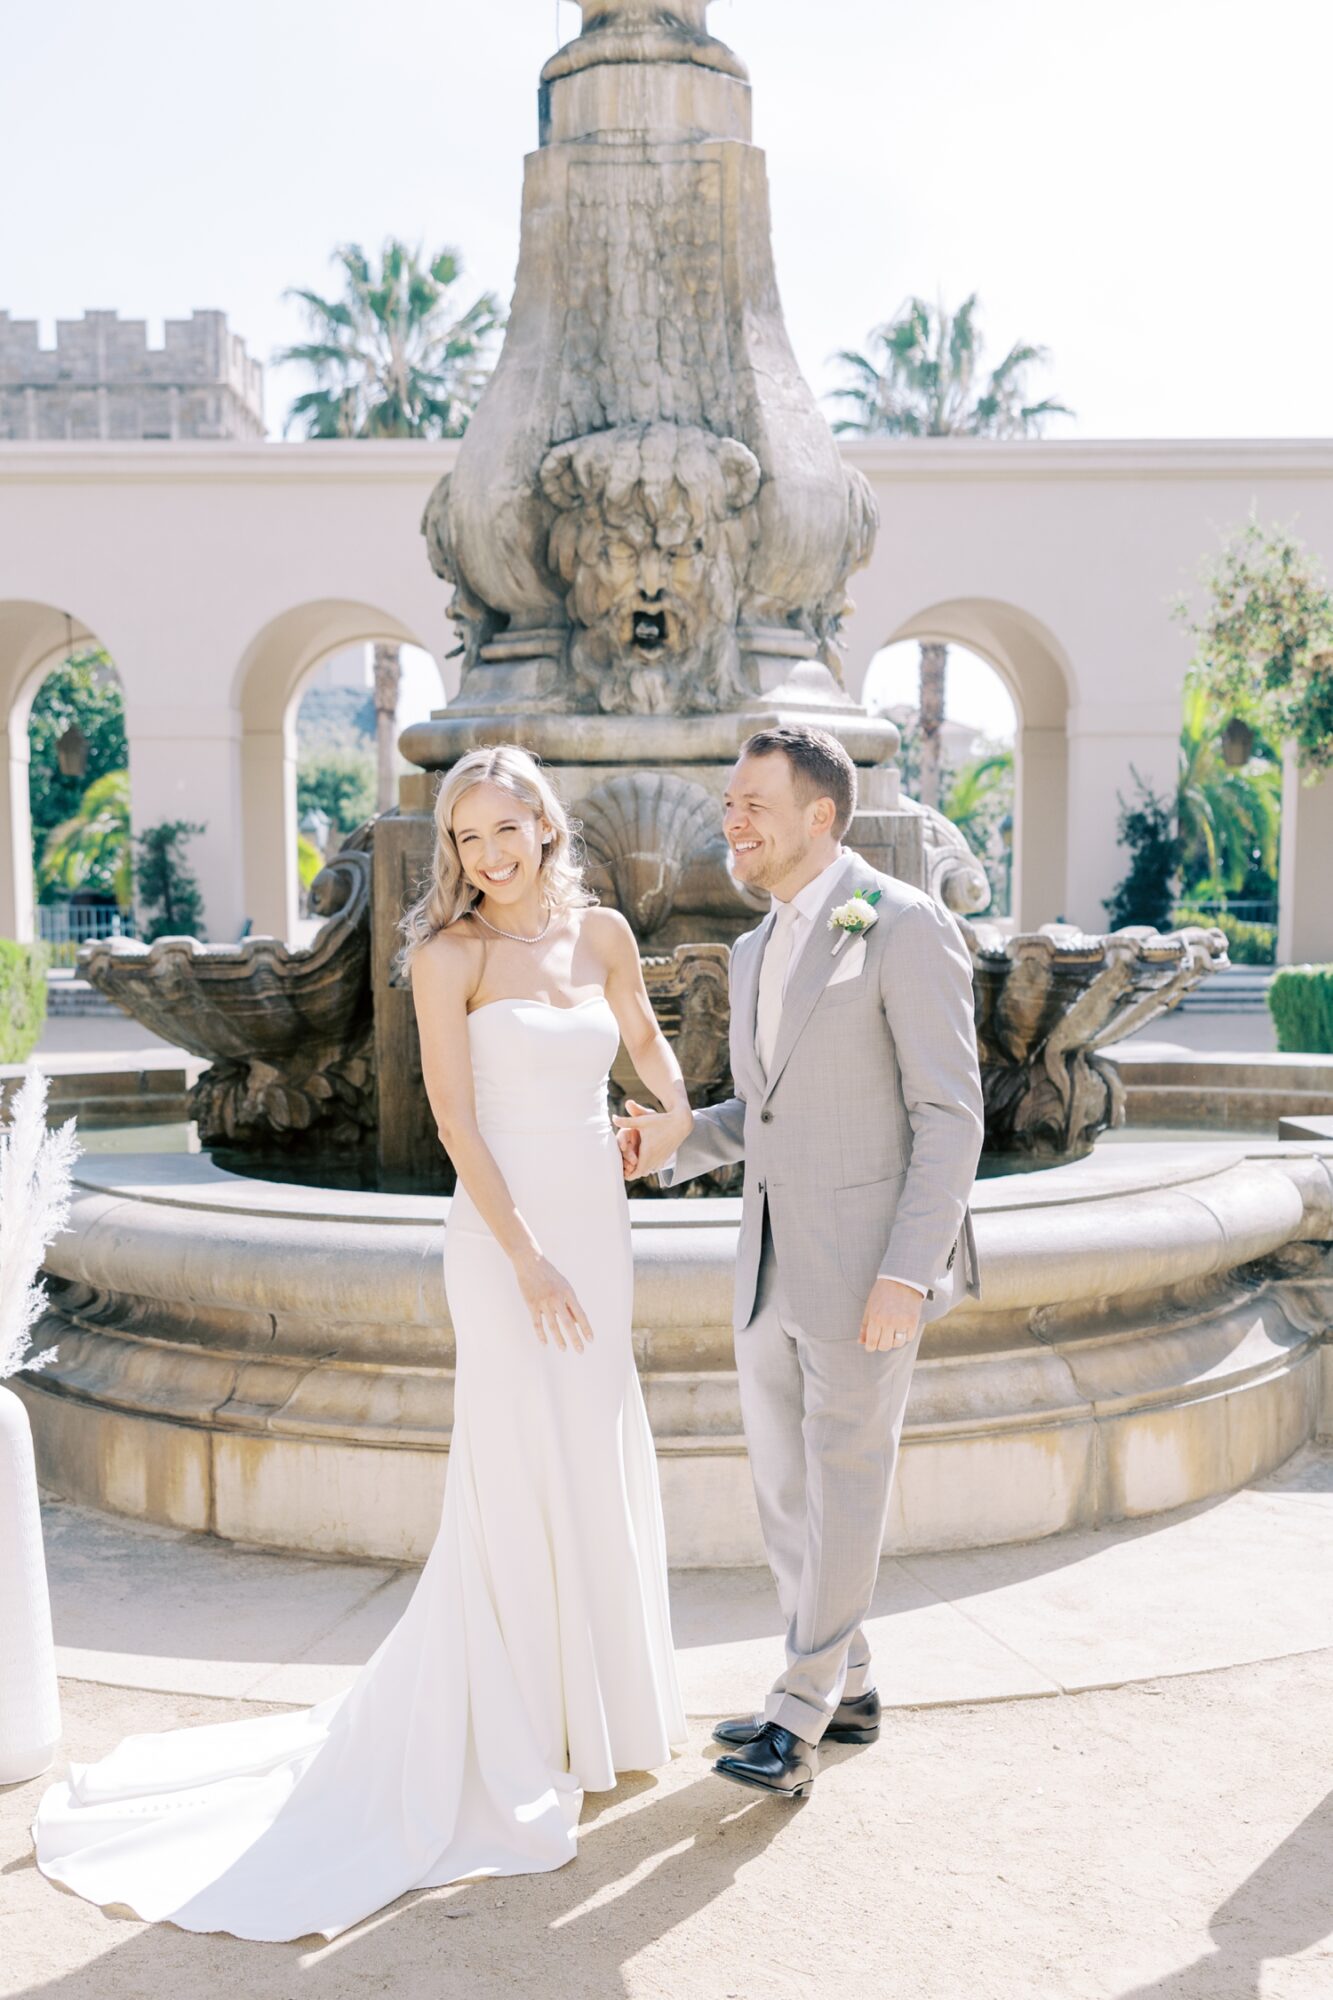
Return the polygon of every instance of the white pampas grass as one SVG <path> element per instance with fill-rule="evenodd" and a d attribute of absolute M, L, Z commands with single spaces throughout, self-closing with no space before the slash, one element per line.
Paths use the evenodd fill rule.
<path fill-rule="evenodd" d="M 73 1117 L 55 1131 L 47 1129 L 46 1112 L 49 1081 L 45 1073 L 30 1063 L 12 1103 L 7 1127 L 0 1124 L 0 1381 L 22 1367 L 39 1368 L 54 1356 L 54 1349 L 24 1363 L 30 1330 L 46 1308 L 47 1294 L 38 1276 L 47 1245 L 68 1226 L 73 1164 L 80 1150 Z"/>

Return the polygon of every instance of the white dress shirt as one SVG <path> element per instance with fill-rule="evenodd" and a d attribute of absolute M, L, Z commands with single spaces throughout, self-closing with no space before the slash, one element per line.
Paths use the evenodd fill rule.
<path fill-rule="evenodd" d="M 783 985 L 784 996 L 789 985 L 796 963 L 807 944 L 825 904 L 833 892 L 839 877 L 852 859 L 851 852 L 840 847 L 837 857 L 790 900 L 795 912 L 792 947 Z"/>
<path fill-rule="evenodd" d="M 827 901 L 834 892 L 838 879 L 852 857 L 846 848 L 839 850 L 838 857 L 790 899 L 796 912 L 792 946 L 783 986 L 784 995 L 789 985 L 795 965 L 803 949 L 808 945 L 810 937 Z M 925 1297 L 923 1288 L 906 1279 L 895 1279 L 899 1283 Z"/>

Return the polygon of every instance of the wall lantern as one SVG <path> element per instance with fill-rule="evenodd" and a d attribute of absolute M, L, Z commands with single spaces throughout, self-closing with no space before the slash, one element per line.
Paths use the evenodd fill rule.
<path fill-rule="evenodd" d="M 1233 716 L 1226 725 L 1221 735 L 1222 755 L 1227 766 L 1234 769 L 1244 768 L 1253 754 L 1254 732 L 1251 726 L 1239 717 Z"/>
<path fill-rule="evenodd" d="M 56 741 L 56 752 L 58 767 L 63 776 L 81 779 L 86 774 L 88 757 L 88 739 L 77 723 L 72 723 Z"/>

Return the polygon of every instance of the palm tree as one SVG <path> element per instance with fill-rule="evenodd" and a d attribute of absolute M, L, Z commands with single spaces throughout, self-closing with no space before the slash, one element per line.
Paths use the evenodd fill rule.
<path fill-rule="evenodd" d="M 835 357 L 852 378 L 829 393 L 852 410 L 832 422 L 838 434 L 920 436 L 969 435 L 1008 438 L 1039 435 L 1047 417 L 1074 413 L 1050 397 L 1028 402 L 1026 380 L 1030 367 L 1046 362 L 1048 350 L 1028 343 L 1016 342 L 980 388 L 982 347 L 977 294 L 972 293 L 952 315 L 942 302 L 935 308 L 911 296 L 892 319 L 870 330 L 869 353 L 841 349 Z M 947 647 L 936 641 L 920 646 L 920 797 L 923 803 L 939 806 L 940 772 L 939 728 L 944 715 Z"/>
<path fill-rule="evenodd" d="M 342 273 L 342 296 L 330 299 L 306 288 L 292 288 L 284 295 L 302 302 L 310 324 L 311 339 L 277 351 L 276 362 L 302 364 L 313 372 L 317 386 L 297 396 L 290 405 L 286 428 L 301 424 L 309 438 L 398 437 L 433 438 L 462 436 L 489 372 L 487 345 L 505 321 L 496 295 L 484 292 L 459 315 L 452 295 L 463 273 L 456 250 L 443 249 L 427 264 L 401 241 L 391 237 L 384 245 L 377 273 L 359 244 L 342 244 L 332 259 Z"/>
<path fill-rule="evenodd" d="M 993 827 L 1012 800 L 1014 758 L 1012 749 L 1004 747 L 984 752 L 953 772 L 943 807 L 944 815 L 965 835 L 976 850 L 984 853 Z"/>
<path fill-rule="evenodd" d="M 327 298 L 308 289 L 294 287 L 285 295 L 303 303 L 313 337 L 277 352 L 277 362 L 302 364 L 313 372 L 317 386 L 297 396 L 289 407 L 286 429 L 300 423 L 311 439 L 367 437 L 437 438 L 462 436 L 479 399 L 489 370 L 488 342 L 505 324 L 496 295 L 484 292 L 459 315 L 453 293 L 463 273 L 456 250 L 444 248 L 427 264 L 401 241 L 392 237 L 384 244 L 377 273 L 359 244 L 343 244 L 334 255 L 343 280 L 341 297 Z M 376 645 L 374 678 L 378 756 L 377 806 L 381 811 L 394 804 L 394 726 L 402 666 L 398 645 Z"/>
<path fill-rule="evenodd" d="M 1253 856 L 1267 876 L 1277 875 L 1282 780 L 1279 765 L 1259 743 L 1256 754 L 1240 769 L 1228 767 L 1221 752 L 1221 721 L 1208 689 L 1199 681 L 1189 681 L 1186 688 L 1179 754 L 1177 814 L 1183 849 L 1184 898 L 1188 901 L 1192 889 L 1206 881 L 1226 890 L 1240 890 Z"/>
<path fill-rule="evenodd" d="M 838 433 L 924 436 L 967 435 L 1007 438 L 1039 435 L 1047 417 L 1074 413 L 1051 397 L 1025 402 L 1027 369 L 1048 359 L 1046 348 L 1017 342 L 990 375 L 984 390 L 975 393 L 984 344 L 979 330 L 979 298 L 973 292 L 952 315 L 942 303 L 933 308 L 918 297 L 910 297 L 891 320 L 872 329 L 867 341 L 872 354 L 842 349 L 833 358 L 851 372 L 852 380 L 829 392 L 833 399 L 850 403 L 853 412 L 834 421 L 832 428 Z"/>
<path fill-rule="evenodd" d="M 46 838 L 39 870 L 39 890 L 54 889 L 72 892 L 85 888 L 114 893 L 120 907 L 128 908 L 132 894 L 131 869 L 129 773 L 125 768 L 102 774 L 86 787 L 75 814 L 52 829 Z"/>

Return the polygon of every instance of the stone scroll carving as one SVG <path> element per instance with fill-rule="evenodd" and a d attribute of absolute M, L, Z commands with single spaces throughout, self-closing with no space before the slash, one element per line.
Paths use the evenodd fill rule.
<path fill-rule="evenodd" d="M 422 516 L 420 530 L 426 542 L 429 564 L 436 575 L 454 587 L 448 610 L 449 616 L 460 636 L 463 679 L 476 667 L 483 647 L 506 621 L 503 616 L 481 601 L 468 587 L 458 563 L 449 513 L 451 475 L 445 473 L 432 490 Z"/>

